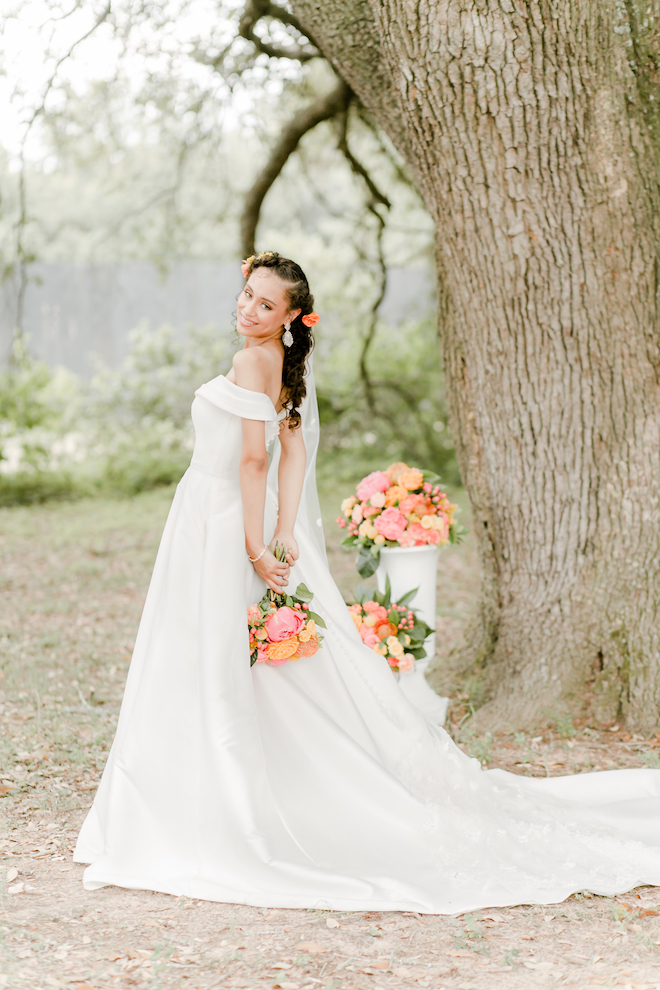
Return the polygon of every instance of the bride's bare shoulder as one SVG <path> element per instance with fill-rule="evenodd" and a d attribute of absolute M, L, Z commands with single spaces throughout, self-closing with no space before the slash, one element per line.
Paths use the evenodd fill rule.
<path fill-rule="evenodd" d="M 237 385 L 253 390 L 265 392 L 272 372 L 273 359 L 268 353 L 262 353 L 265 349 L 257 347 L 243 349 L 235 354 L 232 363 L 233 376 Z"/>

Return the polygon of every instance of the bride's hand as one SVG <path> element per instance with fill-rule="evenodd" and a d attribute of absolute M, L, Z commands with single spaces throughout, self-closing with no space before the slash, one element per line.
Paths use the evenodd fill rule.
<path fill-rule="evenodd" d="M 288 563 L 284 561 L 279 561 L 270 550 L 267 550 L 260 559 L 253 564 L 255 570 L 258 574 L 271 590 L 278 594 L 282 593 L 288 584 L 290 567 Z"/>
<path fill-rule="evenodd" d="M 292 567 L 299 558 L 299 550 L 298 545 L 292 533 L 288 533 L 284 531 L 279 531 L 275 533 L 271 546 L 278 544 L 287 548 L 286 562 Z"/>

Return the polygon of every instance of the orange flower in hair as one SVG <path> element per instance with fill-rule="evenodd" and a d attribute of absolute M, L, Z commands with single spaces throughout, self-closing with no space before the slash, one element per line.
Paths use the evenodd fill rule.
<path fill-rule="evenodd" d="M 319 322 L 320 318 L 318 313 L 312 311 L 312 313 L 302 316 L 302 321 L 307 327 L 311 327 L 315 325 Z"/>

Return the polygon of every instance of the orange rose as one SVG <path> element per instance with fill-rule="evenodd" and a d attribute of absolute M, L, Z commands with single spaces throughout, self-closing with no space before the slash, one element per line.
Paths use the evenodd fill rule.
<path fill-rule="evenodd" d="M 270 660 L 283 660 L 291 658 L 296 652 L 299 646 L 299 641 L 297 636 L 292 636 L 285 640 L 277 642 L 270 643 L 268 647 L 268 655 Z"/>
<path fill-rule="evenodd" d="M 410 491 L 414 490 L 421 487 L 423 483 L 423 473 L 417 469 L 409 469 L 406 471 L 402 472 L 398 480 L 401 485 Z"/>
<path fill-rule="evenodd" d="M 303 629 L 301 629 L 297 635 L 298 640 L 302 643 L 307 642 L 311 639 L 317 637 L 315 621 L 311 618 L 306 624 Z"/>
<path fill-rule="evenodd" d="M 385 492 L 385 503 L 386 507 L 393 507 L 396 503 L 407 496 L 408 490 L 400 485 L 394 485 Z"/>
<path fill-rule="evenodd" d="M 398 484 L 401 473 L 409 470 L 408 466 L 402 462 L 397 462 L 390 465 L 384 472 L 391 480 L 394 484 Z"/>

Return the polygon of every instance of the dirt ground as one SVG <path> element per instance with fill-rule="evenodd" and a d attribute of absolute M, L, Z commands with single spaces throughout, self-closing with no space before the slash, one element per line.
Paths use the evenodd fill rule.
<path fill-rule="evenodd" d="M 420 916 L 410 913 L 352 913 L 259 909 L 111 888 L 86 893 L 81 886 L 82 867 L 70 861 L 77 831 L 90 804 L 112 737 L 126 672 L 152 563 L 172 492 L 160 491 L 121 501 L 103 500 L 0 511 L 0 856 L 0 988 L 99 990 L 106 988 L 247 988 L 251 990 L 383 990 L 417 986 L 437 990 L 514 990 L 593 987 L 660 988 L 660 888 L 643 888 L 614 899 L 578 894 L 562 904 L 481 911 L 459 917 Z M 480 738 L 459 726 L 469 707 L 469 695 L 455 694 L 450 729 L 461 744 L 485 764 L 536 776 L 627 766 L 660 766 L 660 737 L 645 740 L 613 725 L 574 724 L 564 712 L 535 734 L 510 731 Z M 458 635 L 473 607 L 478 581 L 472 544 L 444 550 L 439 577 L 440 682 L 443 650 Z M 330 567 L 346 595 L 355 584 L 352 559 L 338 548 L 338 534 L 328 525 Z M 337 506 L 327 499 L 325 518 L 334 519 Z"/>

